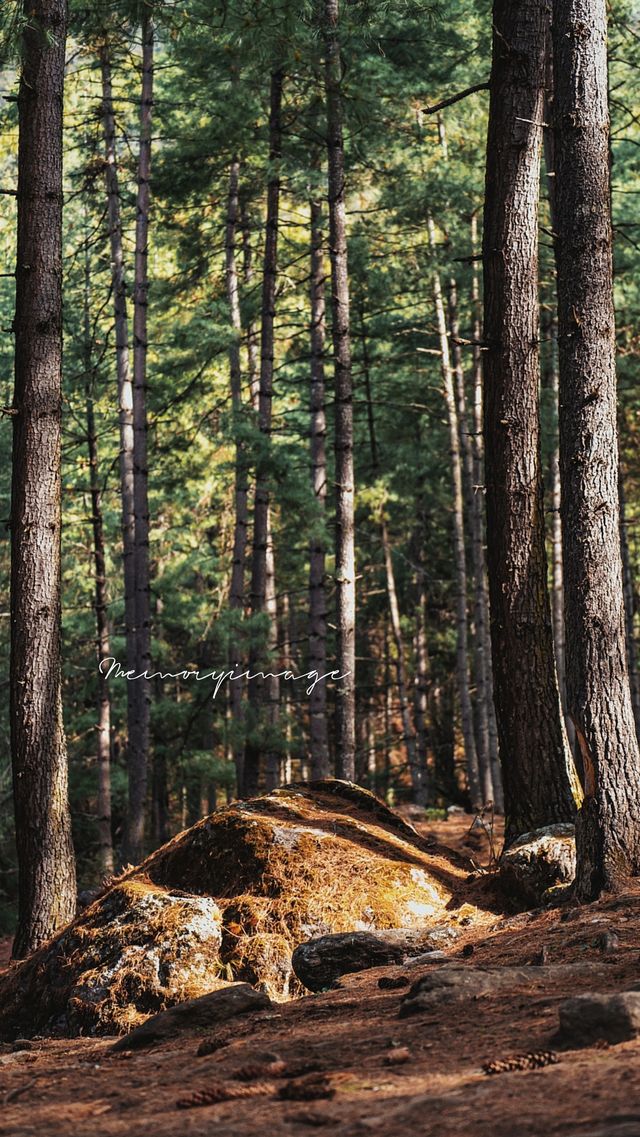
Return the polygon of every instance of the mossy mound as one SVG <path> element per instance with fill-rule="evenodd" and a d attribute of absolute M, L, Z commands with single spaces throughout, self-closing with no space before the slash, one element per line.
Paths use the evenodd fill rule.
<path fill-rule="evenodd" d="M 348 783 L 329 781 L 286 788 L 247 802 L 237 802 L 201 820 L 126 873 L 50 943 L 0 979 L 0 1032 L 5 1038 L 45 1031 L 70 1035 L 123 1033 L 159 1010 L 237 980 L 250 982 L 273 998 L 285 999 L 302 991 L 290 968 L 294 946 L 312 937 L 337 932 L 425 927 L 441 922 L 463 884 L 469 866 L 453 853 L 430 843 L 371 794 Z"/>

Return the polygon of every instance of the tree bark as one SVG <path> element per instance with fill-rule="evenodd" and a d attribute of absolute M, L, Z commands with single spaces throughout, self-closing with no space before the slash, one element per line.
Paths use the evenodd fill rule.
<path fill-rule="evenodd" d="M 487 501 L 488 557 L 495 698 L 504 784 L 507 843 L 523 832 L 574 817 L 569 755 L 556 676 L 547 580 L 539 419 L 538 210 L 545 71 L 546 1 L 538 0 L 525 5 L 495 0 L 493 50 L 484 227 L 485 315 L 484 427 Z"/>
<path fill-rule="evenodd" d="M 258 458 L 256 473 L 252 567 L 250 594 L 252 615 L 267 614 L 267 652 L 275 647 L 277 640 L 277 622 L 274 618 L 275 597 L 268 457 L 268 450 L 271 437 L 274 360 L 274 339 L 278 258 L 280 183 L 279 161 L 282 153 L 282 133 L 281 112 L 284 73 L 279 69 L 272 72 L 270 90 L 270 170 L 267 191 L 267 213 L 263 276 L 258 426 L 268 449 Z M 248 681 L 250 711 L 249 736 L 245 749 L 243 793 L 252 797 L 258 790 L 261 754 L 264 748 L 260 741 L 260 710 L 264 708 L 267 729 L 270 735 L 276 717 L 279 694 L 279 679 L 255 679 Z M 254 632 L 250 661 L 250 673 L 256 673 L 258 660 L 257 638 Z M 269 768 L 269 779 L 273 780 L 273 758 L 266 752 L 266 763 Z"/>
<path fill-rule="evenodd" d="M 239 215 L 239 158 L 233 157 L 230 168 L 227 214 L 225 259 L 227 291 L 231 327 L 233 335 L 229 349 L 229 367 L 235 448 L 234 495 L 234 533 L 229 604 L 235 615 L 230 631 L 230 648 L 229 669 L 241 668 L 238 646 L 241 641 L 241 626 L 245 600 L 245 567 L 248 525 L 248 465 L 245 445 L 240 432 L 242 425 L 242 384 L 241 349 L 242 327 L 236 254 L 236 243 Z M 236 773 L 237 786 L 241 787 L 243 782 L 244 748 L 241 729 L 243 721 L 244 683 L 238 680 L 231 683 L 229 693 L 233 735 L 233 757 Z"/>
<path fill-rule="evenodd" d="M 16 340 L 13 432 L 11 524 L 11 631 L 10 698 L 11 738 L 19 893 L 18 923 L 12 952 L 17 959 L 36 949 L 75 915 L 76 881 L 68 798 L 67 752 L 62 717 L 60 640 L 61 538 L 62 270 L 62 125 L 66 27 L 65 0 L 31 0 L 25 6 L 19 98 L 18 207 L 15 332 Z"/>
<path fill-rule="evenodd" d="M 607 20 L 605 0 L 555 0 L 553 8 L 555 154 L 556 168 L 558 320 L 560 385 L 560 438 L 568 708 L 575 726 L 584 766 L 584 798 L 576 826 L 577 865 L 576 893 L 583 901 L 593 899 L 605 888 L 614 889 L 640 870 L 640 758 L 627 671 L 620 533 L 618 447 L 616 413 L 615 322 L 613 303 L 608 90 L 607 85 Z"/>
<path fill-rule="evenodd" d="M 324 0 L 325 88 L 327 113 L 328 189 L 332 296 L 332 326 L 335 378 L 336 552 L 335 557 L 337 645 L 337 669 L 342 677 L 336 688 L 336 776 L 353 780 L 355 769 L 355 654 L 356 586 L 354 508 L 353 405 L 346 212 L 342 98 L 342 67 L 340 55 L 339 0 Z"/>
<path fill-rule="evenodd" d="M 151 622 L 150 599 L 148 469 L 147 444 L 147 369 L 148 257 L 154 63 L 154 24 L 150 16 L 144 13 L 142 24 L 142 71 L 140 105 L 140 130 L 137 187 L 133 306 L 133 392 L 134 460 L 134 543 L 137 658 L 135 667 L 140 674 L 151 669 Z M 134 808 L 130 810 L 130 820 L 128 828 L 129 853 L 130 859 L 139 859 L 143 852 L 146 810 L 147 770 L 149 747 L 152 685 L 146 680 L 139 680 L 138 713 L 140 717 L 136 727 L 136 736 L 141 755 L 135 781 Z"/>
<path fill-rule="evenodd" d="M 95 372 L 92 364 L 93 342 L 90 319 L 91 311 L 91 267 L 88 243 L 85 247 L 84 337 L 84 365 L 87 441 L 92 512 L 93 547 L 95 580 L 94 603 L 96 622 L 96 648 L 98 669 L 97 778 L 97 813 L 98 861 L 103 874 L 112 874 L 114 867 L 111 810 L 111 703 L 107 678 L 100 668 L 101 660 L 111 657 L 103 514 L 94 405 Z"/>
<path fill-rule="evenodd" d="M 453 497 L 453 524 L 455 579 L 456 630 L 457 649 L 456 654 L 456 671 L 461 713 L 461 722 L 472 809 L 477 810 L 483 806 L 481 780 L 475 741 L 468 663 L 467 582 L 464 524 L 463 481 L 458 420 L 445 310 L 439 273 L 434 269 L 432 283 L 440 349 L 443 389 L 449 432 Z M 436 251 L 436 233 L 433 219 L 428 217 L 429 238 L 432 252 Z"/>
<path fill-rule="evenodd" d="M 309 594 L 309 669 L 323 676 L 327 670 L 327 605 L 325 581 L 326 567 L 326 555 L 324 531 L 327 491 L 325 388 L 325 278 L 321 205 L 316 201 L 311 201 L 311 245 L 310 290 L 311 334 L 310 404 L 311 482 L 318 513 L 315 519 L 310 551 Z M 330 771 L 329 762 L 326 683 L 316 683 L 309 700 L 311 770 L 313 779 L 327 777 Z"/>
<path fill-rule="evenodd" d="M 102 109 L 105 144 L 105 170 L 111 255 L 112 293 L 114 308 L 120 439 L 120 490 L 121 494 L 127 670 L 138 671 L 137 591 L 136 586 L 136 547 L 134 405 L 132 376 L 130 366 L 127 305 L 116 147 L 115 119 L 113 105 L 109 50 L 106 42 L 100 49 L 103 100 Z M 123 852 L 123 862 L 137 863 L 142 858 L 146 799 L 147 753 L 145 742 L 145 694 L 142 681 L 127 682 L 127 739 L 128 807 Z"/>

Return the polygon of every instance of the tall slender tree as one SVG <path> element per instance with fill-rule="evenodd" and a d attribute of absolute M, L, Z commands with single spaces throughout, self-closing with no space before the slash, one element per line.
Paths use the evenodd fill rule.
<path fill-rule="evenodd" d="M 310 204 L 311 239 L 310 276 L 311 355 L 310 378 L 310 428 L 312 489 L 320 515 L 312 537 L 310 552 L 309 591 L 309 668 L 321 675 L 326 673 L 327 648 L 326 551 L 322 526 L 326 509 L 327 487 L 325 387 L 325 274 L 321 203 L 313 199 Z M 314 686 L 309 700 L 311 769 L 313 778 L 327 777 L 329 773 L 329 759 L 326 685 L 323 681 Z"/>
<path fill-rule="evenodd" d="M 148 350 L 148 256 L 150 213 L 150 196 L 155 28 L 148 8 L 143 6 L 141 33 L 142 44 L 140 106 L 140 130 L 138 160 L 133 299 L 133 341 L 134 515 L 135 604 L 136 616 L 136 669 L 140 674 L 151 669 L 151 632 L 149 542 L 150 522 L 148 484 L 147 364 Z M 139 745 L 144 756 L 144 785 L 137 786 L 137 810 L 131 815 L 130 834 L 130 854 L 136 858 L 142 855 L 146 806 L 147 767 L 150 741 L 151 683 L 140 679 L 138 697 L 140 720 L 138 725 Z M 143 772 L 143 763 L 140 759 L 140 776 Z"/>
<path fill-rule="evenodd" d="M 356 565 L 354 516 L 355 484 L 353 448 L 353 402 L 344 151 L 342 94 L 342 69 L 339 26 L 340 12 L 339 0 L 324 0 L 325 84 L 327 119 L 329 235 L 332 293 L 332 327 L 335 379 L 336 554 L 335 558 L 337 645 L 337 669 L 342 677 L 336 690 L 336 772 L 339 777 L 353 779 L 355 774 Z"/>
<path fill-rule="evenodd" d="M 556 241 L 560 388 L 560 444 L 567 665 L 567 701 L 581 751 L 584 774 L 584 800 L 578 816 L 576 892 L 582 900 L 593 899 L 605 888 L 614 889 L 640 870 L 640 759 L 627 670 L 620 532 L 618 446 L 616 412 L 615 317 L 613 303 L 608 91 L 607 86 L 607 6 L 604 0 L 554 0 L 553 15 L 557 237 Z"/>
<path fill-rule="evenodd" d="M 507 842 L 522 832 L 574 817 L 569 752 L 562 717 L 555 667 L 547 580 L 539 417 L 538 206 L 544 101 L 547 0 L 515 5 L 509 0 L 495 0 L 493 10 L 493 42 L 484 223 L 484 412 L 489 574 L 495 699 L 504 783 Z"/>
<path fill-rule="evenodd" d="M 13 947 L 14 957 L 21 957 L 37 948 L 75 914 L 75 868 L 68 800 L 67 754 L 62 715 L 60 642 L 61 528 L 62 282 L 62 157 L 63 92 L 67 17 L 65 0 L 29 0 L 25 2 L 19 99 L 18 206 L 15 332 L 16 337 L 11 510 L 11 618 L 10 709 L 14 799 L 19 880 L 18 924 Z"/>
<path fill-rule="evenodd" d="M 274 365 L 274 356 L 280 197 L 280 161 L 282 154 L 282 102 L 284 75 L 282 68 L 277 68 L 271 73 L 269 129 L 270 166 L 267 189 L 267 212 L 263 275 L 261 326 L 258 425 L 267 447 L 271 439 Z M 259 455 L 256 474 L 252 560 L 250 595 L 252 615 L 267 614 L 267 650 L 273 650 L 277 636 L 277 622 L 274 618 L 275 594 L 273 579 L 273 552 L 271 522 L 271 496 L 266 452 Z M 244 793 L 249 796 L 257 793 L 262 749 L 259 713 L 264 708 L 267 728 L 272 728 L 277 711 L 279 682 L 275 677 L 249 679 L 248 687 L 251 710 L 250 732 L 245 749 L 244 770 Z M 258 659 L 258 638 L 254 637 L 249 664 L 250 674 L 256 674 Z M 269 777 L 273 776 L 273 757 L 266 753 L 267 766 L 271 766 Z"/>
<path fill-rule="evenodd" d="M 105 174 L 111 259 L 112 294 L 114 313 L 120 440 L 120 479 L 125 607 L 125 627 L 127 670 L 138 673 L 138 650 L 136 558 L 135 442 L 133 378 L 130 363 L 127 297 L 116 142 L 116 128 L 113 101 L 110 48 L 106 37 L 99 49 L 102 84 L 102 114 L 105 150 Z M 127 742 L 128 806 L 123 855 L 124 861 L 137 862 L 142 858 L 146 801 L 147 767 L 146 694 L 143 681 L 127 683 Z"/>

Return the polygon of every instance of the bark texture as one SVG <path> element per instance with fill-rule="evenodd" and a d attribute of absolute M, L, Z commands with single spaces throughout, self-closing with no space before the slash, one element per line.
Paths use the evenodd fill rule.
<path fill-rule="evenodd" d="M 544 97 L 547 6 L 544 0 L 524 4 L 495 0 L 493 12 L 494 29 L 484 226 L 484 424 L 487 506 L 488 557 L 495 698 L 504 786 L 507 843 L 522 833 L 551 823 L 573 819 L 574 809 L 569 770 L 570 757 L 563 724 L 555 668 L 546 563 L 539 419 L 538 207 Z"/>
<path fill-rule="evenodd" d="M 74 915 L 76 900 L 75 868 L 68 801 L 67 753 L 62 717 L 60 644 L 61 508 L 60 444 L 61 440 L 62 316 L 62 126 L 66 20 L 65 0 L 37 0 L 26 5 L 19 100 L 18 207 L 15 333 L 16 338 L 11 511 L 11 636 L 10 691 L 11 741 L 19 884 L 18 926 L 12 952 L 19 958 L 36 949 Z"/>
<path fill-rule="evenodd" d="M 332 325 L 335 385 L 336 569 L 337 670 L 343 677 L 336 687 L 336 773 L 339 778 L 353 779 L 355 771 L 355 668 L 356 584 L 354 510 L 353 403 L 346 209 L 342 97 L 342 70 L 339 29 L 339 0 L 324 0 L 325 86 L 327 113 L 328 187 L 332 297 Z"/>
<path fill-rule="evenodd" d="M 560 389 L 560 438 L 568 708 L 575 725 L 584 768 L 584 801 L 576 825 L 577 862 L 576 891 L 580 899 L 592 899 L 604 888 L 615 888 L 640 869 L 640 759 L 634 721 L 626 658 L 620 531 L 616 410 L 615 322 L 613 305 L 607 71 L 607 20 L 605 0 L 556 0 L 553 10 L 558 306 Z"/>

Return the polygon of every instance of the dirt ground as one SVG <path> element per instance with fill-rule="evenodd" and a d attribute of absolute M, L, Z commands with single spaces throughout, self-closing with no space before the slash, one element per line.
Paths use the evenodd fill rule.
<path fill-rule="evenodd" d="M 640 1137 L 640 1041 L 558 1053 L 559 1062 L 541 1069 L 486 1075 L 482 1063 L 552 1047 L 560 1001 L 578 992 L 628 989 L 639 981 L 640 891 L 582 909 L 568 908 L 506 916 L 488 911 L 482 922 L 464 927 L 448 954 L 465 967 L 531 965 L 531 981 L 515 991 L 473 997 L 401 1019 L 398 1012 L 406 988 L 380 989 L 380 979 L 413 980 L 441 963 L 385 968 L 342 978 L 338 989 L 305 997 L 220 1026 L 210 1038 L 209 1054 L 197 1056 L 203 1035 L 180 1039 L 131 1054 L 109 1054 L 110 1040 L 34 1040 L 28 1049 L 0 1048 L 0 1134 L 53 1136 L 62 1134 L 164 1137 L 215 1133 L 216 1137 L 273 1137 L 323 1130 L 341 1137 L 415 1135 L 441 1137 Z M 425 828 L 440 840 L 488 864 L 487 835 L 469 828 L 470 818 L 458 817 Z M 253 1095 L 188 1109 L 176 1105 L 187 1096 L 220 1085 Z M 570 976 L 551 976 L 536 964 L 581 963 Z M 277 1058 L 288 1065 L 289 1079 L 273 1076 L 266 1067 Z M 478 885 L 478 904 L 484 904 L 481 879 Z M 284 1100 L 280 1095 L 293 1092 L 299 1100 Z"/>

